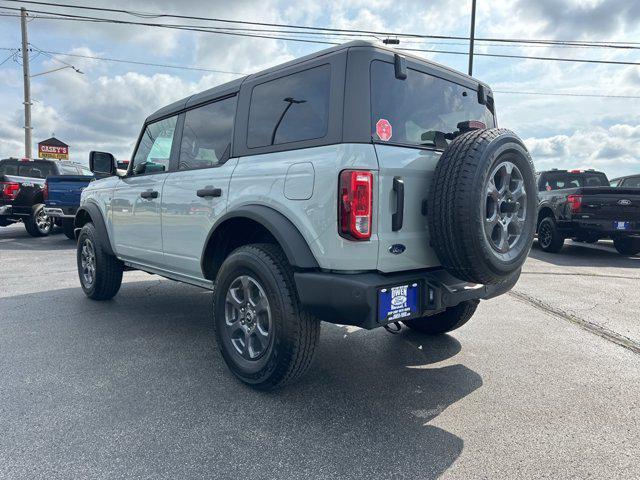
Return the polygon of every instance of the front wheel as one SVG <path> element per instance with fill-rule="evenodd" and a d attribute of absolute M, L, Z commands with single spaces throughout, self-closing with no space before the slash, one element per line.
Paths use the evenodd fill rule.
<path fill-rule="evenodd" d="M 31 216 L 24 220 L 25 228 L 29 235 L 36 237 L 41 237 L 49 235 L 53 227 L 52 219 L 45 214 L 43 204 L 39 204 L 34 207 Z"/>
<path fill-rule="evenodd" d="M 434 315 L 421 318 L 403 321 L 404 324 L 411 329 L 424 334 L 433 335 L 442 334 L 459 328 L 469 321 L 475 312 L 479 303 L 479 300 L 468 300 Z"/>
<path fill-rule="evenodd" d="M 301 376 L 310 366 L 319 337 L 320 325 L 318 320 L 302 310 L 293 279 L 293 271 L 282 251 L 276 246 L 269 244 L 254 244 L 238 248 L 226 259 L 219 271 L 214 289 L 214 322 L 217 342 L 224 359 L 233 374 L 241 381 L 253 387 L 264 390 L 276 388 Z"/>
<path fill-rule="evenodd" d="M 538 230 L 538 242 L 541 249 L 546 252 L 553 253 L 559 253 L 563 246 L 565 239 L 558 230 L 555 220 L 551 217 L 545 217 L 540 223 Z"/>
<path fill-rule="evenodd" d="M 78 238 L 77 249 L 77 268 L 82 289 L 87 296 L 94 300 L 107 300 L 113 298 L 119 290 L 122 282 L 123 267 L 121 262 L 115 257 L 104 251 L 101 241 L 93 224 L 88 222 L 83 227 Z"/>
<path fill-rule="evenodd" d="M 640 251 L 640 238 L 630 237 L 625 237 L 621 238 L 614 239 L 614 246 L 619 253 L 626 256 L 630 256 L 637 255 Z"/>

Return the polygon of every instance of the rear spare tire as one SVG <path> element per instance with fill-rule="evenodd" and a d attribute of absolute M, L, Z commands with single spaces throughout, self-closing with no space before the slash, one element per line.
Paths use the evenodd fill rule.
<path fill-rule="evenodd" d="M 442 265 L 454 276 L 471 283 L 490 284 L 499 283 L 522 266 L 530 250 L 535 233 L 536 211 L 536 195 L 534 167 L 527 150 L 522 141 L 510 130 L 496 128 L 465 133 L 455 138 L 443 153 L 435 170 L 429 194 L 429 214 L 428 221 L 431 245 L 435 250 Z"/>

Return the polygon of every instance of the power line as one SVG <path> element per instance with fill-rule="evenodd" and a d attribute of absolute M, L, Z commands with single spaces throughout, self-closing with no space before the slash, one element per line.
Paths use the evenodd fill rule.
<path fill-rule="evenodd" d="M 120 13 L 147 19 L 172 18 L 209 21 L 223 23 L 242 24 L 247 25 L 309 30 L 308 34 L 315 32 L 328 32 L 354 34 L 354 33 L 384 36 L 393 36 L 407 38 L 421 38 L 442 39 L 469 40 L 469 37 L 461 36 L 432 35 L 353 29 L 342 29 L 326 27 L 315 27 L 311 26 L 235 20 L 221 18 L 161 13 L 137 12 L 129 10 L 100 7 L 93 7 L 60 3 L 25 0 L 3 0 L 12 3 L 20 3 L 86 10 L 115 13 Z M 640 42 L 600 41 L 594 41 L 588 42 L 572 40 L 524 39 L 485 38 L 478 38 L 477 41 L 487 41 L 513 43 L 547 44 L 554 45 L 563 44 L 589 46 L 609 48 L 635 48 L 630 45 L 640 45 Z"/>
<path fill-rule="evenodd" d="M 612 95 L 604 94 L 572 93 L 568 92 L 564 93 L 556 92 L 542 92 L 520 91 L 513 91 L 493 90 L 494 93 L 525 95 L 557 96 L 576 97 L 606 98 L 631 99 L 640 99 L 640 96 L 630 95 Z"/>
<path fill-rule="evenodd" d="M 80 16 L 67 14 L 60 14 L 53 12 L 49 12 L 35 11 L 35 12 L 55 15 L 78 21 L 82 21 L 93 22 L 155 27 L 207 33 L 276 40 L 300 42 L 316 44 L 333 45 L 339 45 L 339 42 L 312 40 L 298 38 L 267 35 L 257 35 L 235 32 L 230 32 L 175 24 L 171 25 L 142 22 L 134 22 L 122 20 Z M 582 59 L 559 57 L 534 56 L 503 54 L 481 53 L 476 53 L 475 56 L 548 61 L 554 61 L 578 63 L 639 66 L 640 62 L 605 60 Z M 433 53 L 452 55 L 467 55 L 467 52 L 432 49 L 404 48 L 398 48 L 397 50 L 412 52 Z"/>
<path fill-rule="evenodd" d="M 246 72 L 238 72 L 209 69 L 203 67 L 165 64 L 123 59 L 104 57 L 52 51 L 42 50 L 32 45 L 38 52 L 50 55 L 57 55 L 102 61 L 139 65 L 186 70 L 192 70 L 241 76 L 251 74 Z M 574 97 L 608 98 L 629 99 L 640 99 L 640 96 L 630 95 L 618 95 L 600 94 L 563 92 L 565 93 L 556 92 L 514 91 L 502 90 L 493 90 L 494 93 L 525 95 L 557 96 Z M 13 49 L 5 47 L 0 47 L 0 50 L 13 50 L 18 53 L 20 49 Z"/>

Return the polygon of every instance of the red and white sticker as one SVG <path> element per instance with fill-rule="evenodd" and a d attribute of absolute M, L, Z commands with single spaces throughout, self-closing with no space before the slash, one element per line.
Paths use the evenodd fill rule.
<path fill-rule="evenodd" d="M 392 136 L 392 127 L 390 123 L 387 119 L 379 119 L 376 124 L 376 133 L 380 140 L 385 141 L 389 141 Z"/>

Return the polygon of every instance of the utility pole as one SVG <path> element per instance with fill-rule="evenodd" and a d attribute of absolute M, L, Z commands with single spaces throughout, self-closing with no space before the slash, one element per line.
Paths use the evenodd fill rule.
<path fill-rule="evenodd" d="M 476 0 L 472 0 L 471 22 L 470 35 L 469 57 L 469 61 L 468 74 L 471 76 L 473 73 L 473 62 L 474 46 L 475 26 L 476 4 Z"/>
<path fill-rule="evenodd" d="M 25 141 L 25 158 L 32 159 L 32 137 L 31 114 L 31 106 L 30 81 L 29 58 L 27 27 L 27 10 L 22 6 L 21 11 L 22 52 L 24 88 L 24 101 L 25 113 L 24 117 Z"/>

